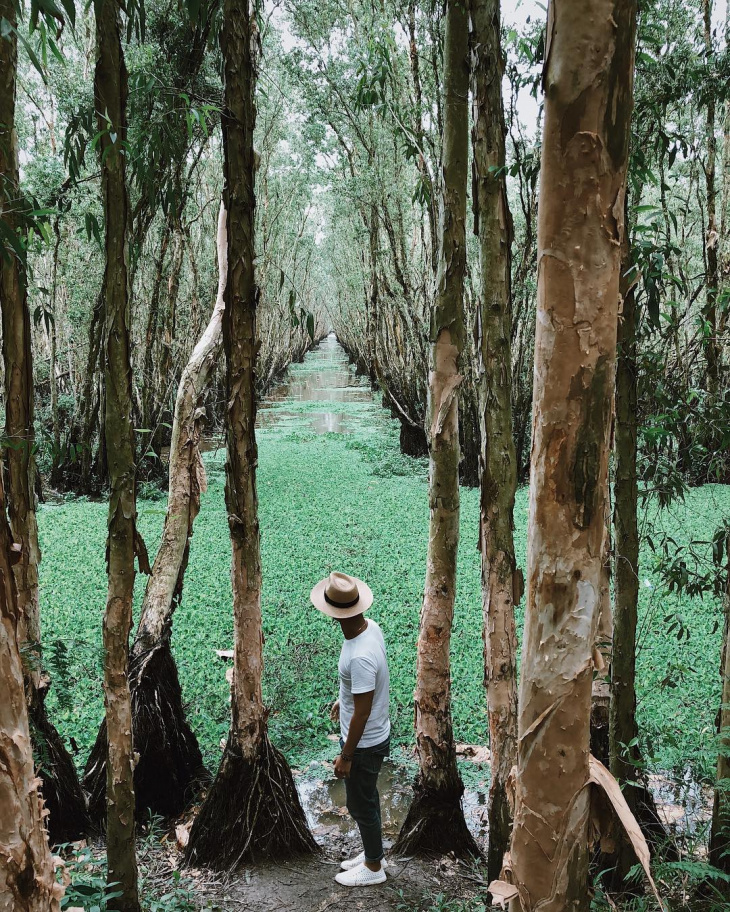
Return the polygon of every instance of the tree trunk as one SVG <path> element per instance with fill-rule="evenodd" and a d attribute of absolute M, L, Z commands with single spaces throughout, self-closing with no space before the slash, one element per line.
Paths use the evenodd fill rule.
<path fill-rule="evenodd" d="M 14 574 L 10 564 L 18 555 L 12 549 L 13 542 L 6 514 L 5 496 L 0 465 L 0 665 L 3 685 L 0 706 L 0 818 L 3 822 L 0 832 L 0 912 L 57 912 L 63 888 L 57 884 L 43 820 L 43 802 L 38 788 L 39 782 L 35 775 L 21 659 L 19 630 L 22 618 L 17 602 Z M 16 53 L 10 39 L 3 39 L 0 45 L 0 72 L 6 73 L 5 64 L 9 59 L 14 69 Z M 13 5 L 2 0 L 0 10 L 4 16 L 12 15 Z M 0 139 L 8 140 L 8 132 L 0 126 Z"/>
<path fill-rule="evenodd" d="M 500 38 L 500 0 L 472 0 L 472 85 L 473 105 L 474 229 L 480 240 L 480 298 L 477 319 L 478 370 L 481 442 L 480 544 L 482 572 L 484 663 L 489 719 L 491 771 L 488 811 L 489 832 L 488 871 L 489 881 L 498 878 L 511 833 L 512 819 L 506 784 L 517 758 L 517 703 L 515 601 L 520 599 L 522 578 L 516 566 L 513 535 L 513 515 L 516 486 L 516 461 L 512 430 L 511 397 L 511 323 L 510 255 L 512 228 L 503 170 L 505 163 L 505 133 L 501 86 L 504 66 Z"/>
<path fill-rule="evenodd" d="M 100 293 L 92 312 L 88 335 L 88 352 L 86 373 L 84 379 L 79 420 L 82 429 L 81 444 L 80 492 L 87 494 L 92 493 L 92 472 L 94 464 L 94 440 L 96 436 L 100 405 L 96 382 L 100 368 L 100 354 L 102 346 L 104 319 L 104 297 Z M 99 448 L 103 444 L 100 439 Z"/>
<path fill-rule="evenodd" d="M 542 149 L 538 252 L 538 306 L 535 356 L 530 511 L 528 531 L 528 588 L 519 698 L 518 778 L 511 855 L 512 878 L 519 894 L 511 902 L 511 912 L 583 912 L 588 909 L 589 749 L 593 653 L 600 616 L 607 471 L 614 378 L 625 185 L 632 101 L 636 0 L 551 0 L 548 12 L 545 84 L 545 119 Z"/>
<path fill-rule="evenodd" d="M 609 716 L 609 769 L 620 784 L 630 809 L 656 843 L 665 841 L 666 833 L 658 817 L 654 800 L 641 768 L 641 754 L 635 742 L 638 735 L 636 716 L 636 634 L 638 618 L 639 558 L 637 455 L 638 423 L 637 302 L 627 232 L 623 247 L 620 288 L 621 312 L 618 325 L 615 402 L 614 479 L 614 597 Z M 617 852 L 609 860 L 614 869 L 610 879 L 613 889 L 625 889 L 627 872 L 636 862 L 636 856 L 628 840 L 622 835 L 617 842 Z"/>
<path fill-rule="evenodd" d="M 479 850 L 466 827 L 461 801 L 464 787 L 457 768 L 450 704 L 450 638 L 454 605 L 459 524 L 459 467 L 458 388 L 461 381 L 459 364 L 464 342 L 463 291 L 466 262 L 466 198 L 468 159 L 468 21 L 464 5 L 456 0 L 447 0 L 444 52 L 444 94 L 443 177 L 437 289 L 431 315 L 431 343 L 427 419 L 430 455 L 430 527 L 425 586 L 419 631 L 415 701 L 415 725 L 419 765 L 414 799 L 395 846 L 396 851 L 406 854 L 431 851 L 479 854 Z"/>
<path fill-rule="evenodd" d="M 24 656 L 25 689 L 34 748 L 39 759 L 46 807 L 50 814 L 49 828 L 52 841 L 67 841 L 82 837 L 88 830 L 86 807 L 73 762 L 58 733 L 47 717 L 44 703 L 50 681 L 42 666 L 38 571 L 40 556 L 35 506 L 34 398 L 31 321 L 27 295 L 27 278 L 25 266 L 12 252 L 0 260 L 0 300 L 2 316 L 6 417 L 9 516 L 13 536 L 21 548 L 14 570 L 19 617 L 18 642 Z M 0 187 L 9 212 L 2 214 L 5 223 L 25 235 L 22 223 L 12 214 L 23 210 L 19 181 L 18 147 L 16 135 L 2 126 L 14 124 L 16 92 L 16 38 L 0 39 L 0 62 L 8 80 L 0 94 Z M 15 24 L 14 5 L 1 0 L 0 17 Z M 56 379 L 51 376 L 51 390 Z"/>
<path fill-rule="evenodd" d="M 155 386 L 155 343 L 158 330 L 160 301 L 163 279 L 164 264 L 168 248 L 172 223 L 172 215 L 165 222 L 159 255 L 157 260 L 147 319 L 144 343 L 144 355 L 142 371 L 142 413 L 141 418 L 145 436 L 146 448 L 152 446 L 152 436 L 154 432 Z"/>
<path fill-rule="evenodd" d="M 131 702 L 128 677 L 129 644 L 135 571 L 134 561 L 137 544 L 135 475 L 130 354 L 128 264 L 128 201 L 125 168 L 127 73 L 122 50 L 120 12 L 116 0 L 100 0 L 95 5 L 97 56 L 95 76 L 95 99 L 100 137 L 103 209 L 105 218 L 105 266 L 103 284 L 105 322 L 104 343 L 105 431 L 110 490 L 107 555 L 108 595 L 103 624 L 105 709 L 108 734 L 107 781 L 107 834 L 108 882 L 123 894 L 114 902 L 120 912 L 139 912 L 135 835 Z"/>
<path fill-rule="evenodd" d="M 373 202 L 370 207 L 370 215 L 368 224 L 370 264 L 370 285 L 368 290 L 367 313 L 367 329 L 368 337 L 367 341 L 369 376 L 372 385 L 376 384 L 378 374 L 377 346 L 379 293 L 378 274 L 378 218 L 377 205 Z"/>
<path fill-rule="evenodd" d="M 61 236 L 59 224 L 60 219 L 56 218 L 54 225 L 55 241 L 53 250 L 52 267 L 52 280 L 51 303 L 52 307 L 50 333 L 50 353 L 49 376 L 50 385 L 53 443 L 53 449 L 51 475 L 51 483 L 56 484 L 58 479 L 61 456 L 61 438 L 59 408 L 59 394 L 57 372 L 57 336 L 56 319 L 57 309 L 56 305 L 58 286 L 57 278 L 59 251 Z"/>
<path fill-rule="evenodd" d="M 228 254 L 229 270 L 223 326 L 223 341 L 227 363 L 227 433 L 226 500 L 231 541 L 234 624 L 234 666 L 231 727 L 220 769 L 192 827 L 184 861 L 226 870 L 253 856 L 270 856 L 279 860 L 297 853 L 316 851 L 286 759 L 269 742 L 262 691 L 263 649 L 260 548 L 256 478 L 257 453 L 255 431 L 255 368 L 257 349 L 256 314 L 259 292 L 255 276 L 255 157 L 253 144 L 255 120 L 255 43 L 258 39 L 255 17 L 247 0 L 224 0 L 221 35 L 224 65 L 224 112 L 222 116 L 226 207 L 228 214 Z"/>
<path fill-rule="evenodd" d="M 218 224 L 217 244 L 219 268 L 218 294 L 209 324 L 193 351 L 181 378 L 177 394 L 170 451 L 168 504 L 161 542 L 143 600 L 140 620 L 130 659 L 130 678 L 134 749 L 139 757 L 134 774 L 137 813 L 148 810 L 165 817 L 176 816 L 184 810 L 207 775 L 197 741 L 185 717 L 180 684 L 170 646 L 173 613 L 180 602 L 194 522 L 200 507 L 200 494 L 205 490 L 206 480 L 199 449 L 203 411 L 200 407 L 218 363 L 222 344 L 222 324 L 227 273 L 227 245 L 225 208 L 221 206 Z M 106 789 L 106 761 L 107 743 L 106 724 L 102 723 L 86 767 L 84 784 L 89 794 L 92 818 L 97 822 L 103 814 Z"/>
<path fill-rule="evenodd" d="M 708 326 L 708 335 L 705 342 L 708 392 L 713 400 L 718 394 L 722 351 L 718 338 L 717 301 L 719 281 L 718 256 L 719 238 L 716 215 L 717 203 L 716 176 L 717 143 L 716 132 L 716 102 L 714 93 L 710 90 L 707 94 L 706 134 L 707 157 L 704 169 L 706 186 L 707 208 L 707 228 L 705 240 L 707 273 L 706 278 L 706 302 L 703 316 Z M 713 58 L 712 29 L 712 0 L 703 0 L 703 17 L 705 49 L 708 61 Z"/>
<path fill-rule="evenodd" d="M 718 728 L 720 749 L 718 753 L 716 786 L 715 790 L 709 844 L 709 861 L 726 873 L 730 875 L 730 536 L 725 542 L 726 554 L 727 581 L 724 602 L 725 622 L 720 672 L 722 680 L 721 703 Z"/>

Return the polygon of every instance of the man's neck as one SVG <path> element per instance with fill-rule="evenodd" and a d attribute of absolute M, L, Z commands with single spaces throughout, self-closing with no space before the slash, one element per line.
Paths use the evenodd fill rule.
<path fill-rule="evenodd" d="M 340 620 L 341 629 L 346 640 L 353 639 L 362 633 L 367 629 L 368 623 L 362 614 L 354 617 Z"/>

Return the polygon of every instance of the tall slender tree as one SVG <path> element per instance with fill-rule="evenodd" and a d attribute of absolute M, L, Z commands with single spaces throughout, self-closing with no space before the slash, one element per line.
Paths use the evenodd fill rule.
<path fill-rule="evenodd" d="M 129 637 L 131 626 L 136 553 L 141 543 L 136 527 L 136 505 L 129 320 L 128 232 L 129 228 L 129 204 L 126 177 L 126 132 L 127 74 L 121 38 L 121 20 L 118 0 L 99 0 L 94 5 L 96 25 L 97 57 L 94 85 L 102 179 L 102 194 L 105 223 L 105 264 L 103 281 L 104 335 L 105 432 L 110 488 L 107 554 L 108 592 L 103 624 L 104 665 L 104 697 L 108 738 L 107 773 L 107 839 L 108 879 L 122 894 L 115 902 L 121 912 L 139 912 L 135 835 L 131 701 L 129 685 Z"/>
<path fill-rule="evenodd" d="M 519 600 L 522 580 L 516 565 L 513 532 L 513 516 L 517 474 L 512 428 L 512 375 L 511 352 L 512 316 L 510 280 L 510 254 L 512 226 L 505 185 L 505 129 L 502 96 L 504 62 L 500 37 L 500 0 L 471 0 L 471 16 L 473 125 L 474 229 L 480 241 L 480 295 L 477 328 L 480 423 L 481 435 L 480 472 L 480 542 L 482 573 L 484 664 L 489 720 L 491 771 L 488 812 L 489 831 L 488 872 L 490 880 L 498 878 L 511 833 L 511 813 L 506 784 L 517 757 L 517 699 L 515 601 Z"/>
<path fill-rule="evenodd" d="M 187 568 L 193 525 L 199 511 L 201 494 L 207 483 L 199 447 L 204 414 L 201 405 L 217 368 L 222 347 L 222 326 L 227 275 L 226 211 L 221 205 L 217 233 L 219 277 L 217 296 L 210 321 L 195 347 L 180 379 L 174 412 L 169 461 L 168 503 L 161 541 L 143 599 L 139 623 L 130 658 L 130 679 L 134 749 L 138 757 L 134 773 L 136 810 L 150 810 L 165 817 L 181 813 L 203 780 L 208 779 L 197 740 L 186 719 L 181 688 L 171 647 L 173 614 L 182 598 L 184 576 Z M 84 784 L 90 795 L 89 805 L 93 820 L 101 817 L 105 800 L 107 739 L 106 724 L 102 723 L 86 766 Z"/>
<path fill-rule="evenodd" d="M 607 469 L 613 393 L 625 185 L 632 104 L 636 22 L 636 0 L 551 0 L 548 10 L 546 54 L 544 67 L 545 117 L 542 151 L 538 243 L 538 307 L 535 355 L 530 509 L 528 533 L 528 589 L 519 699 L 518 779 L 510 867 L 517 892 L 511 912 L 539 908 L 545 912 L 588 910 L 589 736 L 594 647 L 600 615 Z"/>
<path fill-rule="evenodd" d="M 429 486 L 430 526 L 425 586 L 419 630 L 415 703 L 415 723 L 419 766 L 414 798 L 397 840 L 396 850 L 405 853 L 432 851 L 478 854 L 478 849 L 467 828 L 462 807 L 463 784 L 457 766 L 451 714 L 450 639 L 454 606 L 459 525 L 459 385 L 462 380 L 459 363 L 464 343 L 463 289 L 466 264 L 466 200 L 468 165 L 468 101 L 469 75 L 467 11 L 463 0 L 447 0 L 444 47 L 444 103 L 443 170 L 437 286 L 431 314 L 427 432 L 429 436 L 430 472 Z"/>
<path fill-rule="evenodd" d="M 7 517 L 2 471 L 3 467 L 0 462 L 0 666 L 2 673 L 0 700 L 0 831 L 0 912 L 57 912 L 63 889 L 56 881 L 44 823 L 43 804 L 35 773 L 19 646 L 19 631 L 21 615 L 18 607 L 14 575 L 11 565 L 17 558 Z M 6 51 L 4 37 L 0 42 L 0 64 Z"/>
<path fill-rule="evenodd" d="M 38 577 L 40 554 L 35 505 L 35 455 L 33 353 L 25 255 L 8 250 L 0 263 L 0 304 L 2 312 L 2 341 L 5 387 L 5 435 L 7 443 L 6 460 L 8 472 L 8 509 L 13 537 L 20 547 L 19 558 L 14 568 L 19 616 L 19 635 L 24 661 L 25 684 L 34 748 L 42 761 L 40 765 L 44 798 L 49 814 L 49 828 L 53 842 L 61 842 L 79 838 L 88 831 L 88 823 L 85 802 L 73 761 L 45 710 L 45 699 L 51 678 L 43 670 Z M 0 99 L 0 189 L 5 224 L 16 236 L 22 251 L 28 242 L 23 212 L 26 207 L 21 193 L 17 141 L 15 130 L 17 75 L 17 38 L 13 31 L 1 41 L 2 71 L 4 77 Z M 16 5 L 12 0 L 0 0 L 0 18 L 17 29 Z"/>
<path fill-rule="evenodd" d="M 258 347 L 256 317 L 259 294 L 255 273 L 255 188 L 256 156 L 254 150 L 256 63 L 258 39 L 255 12 L 249 0 L 224 0 L 221 39 L 224 62 L 224 90 L 223 135 L 226 207 L 228 215 L 228 281 L 226 285 L 223 343 L 226 356 L 227 416 L 226 500 L 231 541 L 234 626 L 234 664 L 231 726 L 221 766 L 191 830 L 185 857 L 187 863 L 219 868 L 234 868 L 242 859 L 258 855 L 280 858 L 316 850 L 286 759 L 269 741 L 262 690 L 263 656 L 260 544 L 256 479 L 257 453 L 255 430 L 255 367 Z"/>
<path fill-rule="evenodd" d="M 726 587 L 723 604 L 725 619 L 720 667 L 721 685 L 721 702 L 718 722 L 719 746 L 717 762 L 717 774 L 709 842 L 709 856 L 711 863 L 726 873 L 730 875 L 730 531 L 725 535 L 724 548 L 724 563 L 726 575 Z"/>

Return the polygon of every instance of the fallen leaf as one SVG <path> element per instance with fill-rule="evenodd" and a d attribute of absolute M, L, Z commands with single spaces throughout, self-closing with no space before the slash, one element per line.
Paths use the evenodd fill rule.
<path fill-rule="evenodd" d="M 462 743 L 456 743 L 456 755 L 476 764 L 487 764 L 491 762 L 491 755 L 490 750 L 486 746 Z"/>
<path fill-rule="evenodd" d="M 177 844 L 180 849 L 184 849 L 187 845 L 189 840 L 190 831 L 192 824 L 192 820 L 186 824 L 180 824 L 175 827 L 175 833 Z"/>
<path fill-rule="evenodd" d="M 490 883 L 487 889 L 492 896 L 492 905 L 498 905 L 502 908 L 506 907 L 506 903 L 518 896 L 518 891 L 515 886 L 504 881 L 497 880 Z"/>
<path fill-rule="evenodd" d="M 610 802 L 626 832 L 632 844 L 636 855 L 644 870 L 646 876 L 659 905 L 660 909 L 664 910 L 664 906 L 651 873 L 650 866 L 651 857 L 649 847 L 637 821 L 628 805 L 618 782 L 604 765 L 591 754 L 589 760 L 589 781 L 601 788 Z"/>

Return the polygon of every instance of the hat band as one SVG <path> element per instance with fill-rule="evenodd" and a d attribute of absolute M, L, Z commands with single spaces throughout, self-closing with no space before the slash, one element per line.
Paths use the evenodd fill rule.
<path fill-rule="evenodd" d="M 350 601 L 342 603 L 333 601 L 327 594 L 325 589 L 324 596 L 326 602 L 334 607 L 341 609 L 346 609 L 351 607 L 358 603 L 359 599 L 359 591 L 357 596 Z"/>

